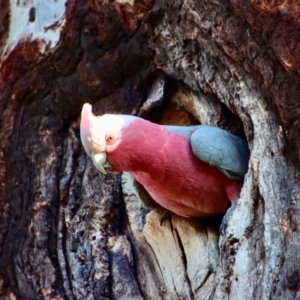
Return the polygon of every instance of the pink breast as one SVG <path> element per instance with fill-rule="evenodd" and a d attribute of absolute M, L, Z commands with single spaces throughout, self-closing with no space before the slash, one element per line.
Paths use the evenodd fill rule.
<path fill-rule="evenodd" d="M 227 188 L 237 183 L 228 178 L 218 170 L 206 163 L 199 160 L 192 152 L 189 141 L 179 134 L 173 134 L 161 126 L 142 120 L 138 120 L 124 129 L 119 146 L 108 154 L 109 161 L 112 162 L 117 169 L 131 173 L 146 189 L 155 201 L 167 209 L 179 215 L 187 217 L 202 217 L 214 214 L 220 214 L 225 212 L 231 204 L 227 195 Z"/>

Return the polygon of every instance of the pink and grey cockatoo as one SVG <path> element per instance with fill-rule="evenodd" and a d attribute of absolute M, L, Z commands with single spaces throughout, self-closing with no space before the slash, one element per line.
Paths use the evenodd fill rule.
<path fill-rule="evenodd" d="M 247 143 L 240 138 L 222 129 L 203 125 L 191 126 L 169 126 L 159 125 L 138 117 L 129 115 L 119 115 L 107 114 L 100 116 L 93 115 L 91 105 L 86 103 L 83 107 L 81 117 L 80 131 L 82 143 L 87 154 L 91 157 L 96 168 L 103 173 L 125 171 L 131 174 L 142 186 L 156 202 L 166 209 L 181 216 L 202 218 L 225 213 L 232 203 L 235 205 L 239 197 L 243 179 L 248 169 L 249 151 Z"/>

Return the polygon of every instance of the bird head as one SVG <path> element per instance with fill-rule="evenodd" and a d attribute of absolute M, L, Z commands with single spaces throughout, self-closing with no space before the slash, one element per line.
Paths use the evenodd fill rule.
<path fill-rule="evenodd" d="M 113 168 L 107 158 L 107 153 L 117 147 L 120 141 L 121 135 L 121 130 L 137 118 L 129 115 L 121 115 L 107 114 L 100 116 L 95 116 L 92 112 L 92 106 L 86 102 L 83 106 L 81 115 L 80 130 L 81 141 L 86 152 L 92 159 L 95 166 L 98 170 L 105 174 Z"/>

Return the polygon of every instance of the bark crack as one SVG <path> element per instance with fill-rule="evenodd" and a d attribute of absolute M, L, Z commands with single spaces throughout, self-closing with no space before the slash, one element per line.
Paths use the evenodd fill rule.
<path fill-rule="evenodd" d="M 138 260 L 136 252 L 136 248 L 134 243 L 132 239 L 132 235 L 128 235 L 127 238 L 131 246 L 132 255 L 133 259 L 133 264 L 132 269 L 135 279 L 136 282 L 140 293 L 145 300 L 145 296 L 141 287 L 141 285 L 138 279 L 136 267 L 138 262 L 136 261 Z"/>
<path fill-rule="evenodd" d="M 63 280 L 63 285 L 66 295 L 70 300 L 74 300 L 74 295 L 72 289 L 72 282 L 70 272 L 70 267 L 67 256 L 67 235 L 68 235 L 66 222 L 66 210 L 68 213 L 69 210 L 67 206 L 70 191 L 70 187 L 74 178 L 74 174 L 77 166 L 76 154 L 79 150 L 75 142 L 75 148 L 72 142 L 77 139 L 75 133 L 74 129 L 71 125 L 69 132 L 70 136 L 66 141 L 65 145 L 62 150 L 62 158 L 65 158 L 65 162 L 61 166 L 61 170 L 59 174 L 63 173 L 65 175 L 58 181 L 58 197 L 60 205 L 59 204 L 58 219 L 57 253 L 58 255 L 59 267 Z"/>
<path fill-rule="evenodd" d="M 178 242 L 179 247 L 181 251 L 182 255 L 181 257 L 184 265 L 184 273 L 185 279 L 188 284 L 189 292 L 191 299 L 194 299 L 194 294 L 192 290 L 192 287 L 190 279 L 188 275 L 187 268 L 188 268 L 187 263 L 187 259 L 184 247 L 180 238 L 180 236 L 176 228 L 173 227 L 172 220 L 170 220 L 171 229 L 174 236 L 174 233 L 176 237 L 175 237 Z M 175 287 L 176 289 L 176 284 Z"/>

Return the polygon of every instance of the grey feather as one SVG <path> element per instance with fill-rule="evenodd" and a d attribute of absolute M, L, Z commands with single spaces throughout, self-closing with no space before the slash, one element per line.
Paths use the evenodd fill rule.
<path fill-rule="evenodd" d="M 190 139 L 191 134 L 200 127 L 204 126 L 203 125 L 187 126 L 178 126 L 164 125 L 165 129 L 166 128 L 173 133 L 182 135 L 188 139 Z"/>
<path fill-rule="evenodd" d="M 247 142 L 237 136 L 219 128 L 202 125 L 196 126 L 165 126 L 171 131 L 182 135 L 190 139 L 192 151 L 199 159 L 208 163 L 211 165 L 216 167 L 228 177 L 234 179 L 242 180 L 247 172 L 250 153 Z"/>

